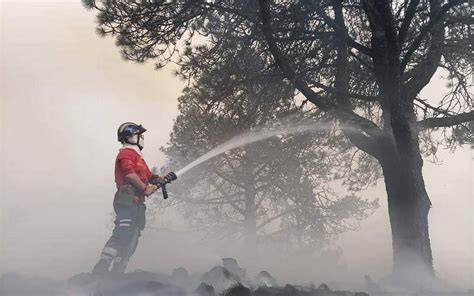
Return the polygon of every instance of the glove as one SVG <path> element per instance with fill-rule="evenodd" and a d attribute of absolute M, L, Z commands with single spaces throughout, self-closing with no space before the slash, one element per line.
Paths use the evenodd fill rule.
<path fill-rule="evenodd" d="M 166 183 L 170 183 L 172 181 L 176 180 L 177 178 L 176 174 L 174 172 L 170 172 L 163 177 L 163 178 Z"/>
<path fill-rule="evenodd" d="M 150 183 L 158 186 L 159 187 L 166 184 L 166 183 L 165 179 L 157 175 L 155 175 L 150 179 Z"/>
<path fill-rule="evenodd" d="M 152 184 L 148 184 L 144 191 L 144 195 L 148 197 L 149 196 L 153 194 L 158 188 L 157 186 Z"/>

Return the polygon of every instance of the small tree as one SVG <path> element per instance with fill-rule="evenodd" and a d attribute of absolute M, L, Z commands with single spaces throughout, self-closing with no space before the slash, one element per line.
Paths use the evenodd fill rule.
<path fill-rule="evenodd" d="M 195 169 L 198 176 L 189 173 L 182 176 L 182 186 L 174 190 L 187 218 L 199 229 L 227 236 L 245 236 L 246 249 L 256 254 L 258 237 L 296 243 L 299 247 L 323 245 L 331 238 L 345 231 L 356 228 L 359 221 L 365 218 L 378 206 L 377 201 L 369 202 L 352 195 L 339 197 L 327 186 L 332 180 L 343 178 L 347 181 L 357 176 L 357 172 L 342 177 L 335 173 L 334 167 L 339 166 L 352 156 L 354 151 L 341 136 L 328 136 L 334 131 L 328 130 L 312 134 L 300 134 L 277 137 L 235 149 L 213 159 Z M 258 71 L 266 63 L 247 49 L 244 60 L 239 60 L 236 65 L 232 65 L 234 60 L 225 60 L 209 71 L 201 71 L 197 81 L 187 88 L 179 99 L 180 114 L 175 123 L 169 146 L 164 150 L 175 168 L 182 166 L 235 135 L 266 123 L 270 132 L 273 120 L 277 118 L 296 117 L 308 117 L 292 98 L 294 92 L 289 84 L 282 84 L 271 75 L 248 80 L 249 75 Z M 218 77 L 227 77 L 229 70 L 235 74 L 225 84 L 225 91 L 221 91 L 223 83 Z M 377 178 L 376 174 L 365 180 L 366 183 Z"/>

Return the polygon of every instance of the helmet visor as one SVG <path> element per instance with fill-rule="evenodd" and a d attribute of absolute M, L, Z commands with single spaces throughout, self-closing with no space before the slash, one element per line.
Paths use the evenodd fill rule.
<path fill-rule="evenodd" d="M 147 131 L 148 130 L 141 125 L 139 125 L 135 128 L 137 128 L 137 133 L 140 134 L 141 134 Z"/>

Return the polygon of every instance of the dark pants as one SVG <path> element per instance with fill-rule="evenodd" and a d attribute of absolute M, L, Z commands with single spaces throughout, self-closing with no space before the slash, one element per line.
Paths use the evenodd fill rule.
<path fill-rule="evenodd" d="M 117 272 L 125 272 L 130 258 L 132 256 L 136 249 L 141 232 L 144 229 L 146 221 L 145 214 L 146 207 L 143 202 L 137 203 L 133 203 L 130 205 L 124 205 L 114 202 L 114 210 L 116 214 L 115 225 L 112 235 L 105 245 L 101 255 L 101 261 L 105 261 L 110 265 L 113 261 L 112 271 Z"/>

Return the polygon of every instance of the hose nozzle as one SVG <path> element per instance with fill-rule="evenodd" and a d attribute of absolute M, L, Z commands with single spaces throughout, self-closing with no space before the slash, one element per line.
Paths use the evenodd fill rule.
<path fill-rule="evenodd" d="M 166 184 L 170 183 L 175 180 L 177 179 L 177 175 L 173 172 L 170 172 L 163 177 L 164 182 L 161 183 L 160 186 L 162 190 L 163 198 L 166 199 L 168 198 L 168 192 L 167 194 Z"/>
<path fill-rule="evenodd" d="M 165 183 L 170 183 L 170 182 L 175 180 L 177 179 L 177 175 L 173 172 L 170 172 L 163 177 L 164 181 L 165 179 Z"/>

